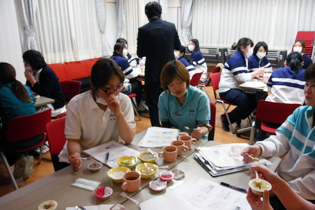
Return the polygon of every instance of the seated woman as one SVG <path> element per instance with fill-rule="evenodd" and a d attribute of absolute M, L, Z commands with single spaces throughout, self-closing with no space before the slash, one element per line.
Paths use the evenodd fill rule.
<path fill-rule="evenodd" d="M 136 101 L 138 105 L 140 104 L 142 96 L 142 84 L 137 78 L 141 71 L 139 68 L 133 68 L 133 67 L 129 65 L 128 61 L 125 57 L 126 53 L 125 45 L 120 43 L 116 43 L 114 47 L 114 52 L 111 58 L 116 62 L 125 76 L 125 77 L 129 80 L 125 81 L 131 83 L 131 93 L 133 93 L 137 94 Z"/>
<path fill-rule="evenodd" d="M 269 79 L 267 84 L 268 90 L 271 94 L 266 99 L 266 101 L 285 103 L 298 104 L 303 104 L 305 99 L 304 92 L 305 81 L 304 78 L 305 69 L 302 69 L 303 58 L 301 54 L 297 52 L 291 52 L 287 57 L 285 63 L 285 67 L 277 68 L 279 69 L 274 70 Z"/>
<path fill-rule="evenodd" d="M 193 65 L 192 65 L 186 60 L 185 56 L 185 52 L 186 48 L 183 46 L 182 45 L 180 51 L 174 50 L 174 54 L 176 59 L 185 65 L 185 66 L 189 73 L 190 77 L 190 79 L 192 78 L 193 74 L 197 73 L 196 72 Z"/>
<path fill-rule="evenodd" d="M 188 131 L 192 137 L 199 139 L 200 138 L 206 139 L 208 133 L 212 127 L 208 124 L 210 119 L 210 106 L 209 99 L 203 91 L 189 85 L 189 75 L 184 65 L 179 61 L 170 61 L 163 67 L 160 78 L 161 78 L 161 85 L 164 91 L 159 97 L 158 108 L 159 106 L 159 117 L 163 127 L 174 127 L 184 131 Z M 185 129 L 189 126 L 189 130 Z"/>
<path fill-rule="evenodd" d="M 128 61 L 129 65 L 133 67 L 137 67 L 138 64 L 136 59 L 132 56 L 129 53 L 127 49 L 128 49 L 128 43 L 126 39 L 122 38 L 118 38 L 116 41 L 116 45 L 118 43 L 124 44 L 125 48 L 125 54 L 123 55 Z"/>
<path fill-rule="evenodd" d="M 200 82 L 206 82 L 207 78 L 207 65 L 203 56 L 200 51 L 199 42 L 197 39 L 191 39 L 189 42 L 188 49 L 192 54 L 191 53 L 190 61 L 193 65 L 195 69 L 195 73 L 203 72 L 203 73 L 200 79 Z M 191 76 L 192 78 L 192 75 Z"/>
<path fill-rule="evenodd" d="M 124 76 L 118 65 L 110 59 L 102 58 L 96 62 L 92 68 L 91 75 L 91 90 L 80 94 L 71 99 L 68 105 L 68 109 L 65 127 L 65 135 L 68 141 L 61 153 L 59 155 L 59 162 L 69 162 L 73 165 L 75 170 L 79 170 L 82 164 L 80 159 L 82 150 L 88 149 L 107 142 L 111 140 L 119 141 L 119 136 L 127 144 L 131 143 L 135 134 L 134 130 L 135 126 L 133 109 L 131 103 L 131 101 L 127 95 L 120 93 L 123 87 Z"/>
<path fill-rule="evenodd" d="M 299 104 L 303 105 L 305 100 L 304 90 L 305 84 L 304 75 L 305 71 L 302 67 L 303 59 L 301 54 L 297 52 L 291 52 L 288 56 L 285 62 L 285 67 L 277 68 L 279 69 L 274 70 L 269 79 L 267 84 L 268 92 L 272 94 L 267 96 L 266 101 L 284 103 L 295 104 Z M 267 133 L 261 130 L 260 129 L 255 138 L 255 141 L 260 141 L 265 139 Z"/>
<path fill-rule="evenodd" d="M 54 99 L 55 103 L 46 105 L 52 110 L 52 117 L 59 115 L 66 112 L 65 101 L 64 95 L 58 78 L 53 70 L 49 67 L 47 65 L 43 57 L 40 52 L 33 50 L 29 50 L 23 53 L 23 58 L 25 69 L 25 76 L 27 80 L 26 84 L 30 87 L 32 91 L 39 95 Z"/>
<path fill-rule="evenodd" d="M 260 68 L 264 68 L 265 70 L 265 72 L 272 72 L 272 68 L 266 56 L 268 53 L 268 47 L 266 43 L 264 42 L 258 42 L 255 46 L 253 51 L 253 55 L 248 58 L 248 68 L 250 71 L 254 71 Z"/>
<path fill-rule="evenodd" d="M 312 59 L 307 55 L 306 55 L 303 53 L 305 49 L 306 45 L 305 46 L 305 41 L 303 40 L 296 40 L 296 41 L 293 48 L 293 52 L 297 52 L 301 54 L 303 57 L 303 64 L 302 68 L 305 69 L 311 64 L 313 63 Z"/>
<path fill-rule="evenodd" d="M 15 162 L 15 166 L 13 174 L 16 179 L 23 177 L 25 179 L 31 175 L 33 171 L 33 156 L 29 156 L 25 155 L 19 156 L 15 153 L 16 149 L 21 149 L 29 147 L 38 143 L 43 139 L 43 135 L 38 136 L 24 141 L 14 142 L 7 142 L 6 138 L 8 122 L 9 120 L 14 118 L 19 117 L 35 114 L 36 110 L 34 105 L 35 99 L 28 86 L 23 86 L 19 81 L 15 79 L 16 75 L 16 72 L 13 66 L 7 63 L 0 63 L 0 130 L 0 147 L 6 149 L 6 152 L 4 152 L 9 163 L 9 165 L 13 165 Z"/>
<path fill-rule="evenodd" d="M 235 123 L 240 124 L 241 120 L 247 117 L 254 111 L 257 106 L 257 102 L 256 95 L 251 93 L 247 93 L 242 90 L 239 85 L 256 77 L 263 74 L 265 69 L 261 68 L 253 72 L 248 71 L 247 59 L 252 55 L 253 51 L 253 43 L 251 39 L 247 38 L 241 38 L 237 44 L 237 52 L 226 62 L 224 67 L 222 71 L 219 85 L 219 89 L 220 97 L 225 100 L 238 106 L 228 114 L 231 123 Z M 227 131 L 229 131 L 229 124 L 227 119 L 225 115 L 221 115 L 222 128 Z"/>

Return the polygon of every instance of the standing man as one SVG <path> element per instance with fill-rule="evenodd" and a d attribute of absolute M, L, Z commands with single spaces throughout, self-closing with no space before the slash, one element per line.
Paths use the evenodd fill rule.
<path fill-rule="evenodd" d="M 160 83 L 160 74 L 164 65 L 171 60 L 175 60 L 174 49 L 180 50 L 181 46 L 177 31 L 174 24 L 164 21 L 160 19 L 162 11 L 161 5 L 157 2 L 148 2 L 145 7 L 145 13 L 149 21 L 149 23 L 143 26 L 138 29 L 138 38 L 137 53 L 138 57 L 146 57 L 145 76 L 145 90 L 147 94 L 147 99 L 148 101 L 150 118 L 152 126 L 160 126 L 158 114 L 158 99 L 163 90 Z"/>

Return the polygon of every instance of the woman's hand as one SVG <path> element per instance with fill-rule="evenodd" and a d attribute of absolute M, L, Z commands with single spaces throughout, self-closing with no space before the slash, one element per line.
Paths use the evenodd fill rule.
<path fill-rule="evenodd" d="M 82 160 L 81 159 L 77 159 L 81 157 L 80 154 L 81 153 L 76 153 L 74 154 L 70 156 L 69 155 L 69 160 L 70 164 L 74 166 L 74 170 L 77 171 L 81 168 L 82 164 Z"/>
<path fill-rule="evenodd" d="M 196 127 L 198 128 L 194 128 L 192 134 L 191 132 L 191 137 L 194 138 L 198 139 L 202 137 L 203 135 L 201 131 L 201 127 Z"/>
<path fill-rule="evenodd" d="M 247 200 L 250 205 L 252 209 L 253 210 L 273 210 L 269 202 L 269 191 L 267 190 L 266 189 L 263 193 L 263 200 L 261 200 L 261 196 L 259 196 L 255 194 L 249 188 L 247 195 Z"/>
<path fill-rule="evenodd" d="M 32 71 L 26 70 L 24 73 L 27 80 L 28 80 L 33 86 L 36 82 L 35 78 L 31 72 Z"/>
<path fill-rule="evenodd" d="M 251 77 L 254 78 L 258 78 L 259 76 L 264 74 L 265 73 L 265 69 L 264 68 L 260 68 L 251 73 Z"/>
<path fill-rule="evenodd" d="M 120 107 L 120 102 L 118 98 L 117 98 L 115 94 L 112 94 L 108 96 L 105 100 L 108 105 L 109 108 L 116 116 L 122 114 Z"/>
<path fill-rule="evenodd" d="M 255 145 L 247 147 L 241 152 L 241 155 L 243 156 L 243 160 L 246 164 L 247 163 L 254 161 L 248 156 L 251 155 L 253 157 L 257 157 L 261 155 L 262 151 L 260 147 L 261 146 Z"/>

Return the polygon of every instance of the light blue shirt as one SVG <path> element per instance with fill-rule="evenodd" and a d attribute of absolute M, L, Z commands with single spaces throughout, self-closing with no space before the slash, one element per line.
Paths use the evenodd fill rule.
<path fill-rule="evenodd" d="M 168 90 L 160 94 L 159 99 L 158 105 L 159 109 L 159 117 L 162 123 L 168 121 L 177 128 L 183 131 L 187 131 L 184 126 L 190 127 L 189 132 L 192 132 L 196 125 L 200 123 L 209 123 L 210 117 L 210 103 L 208 98 L 204 92 L 194 87 L 190 86 L 189 87 L 186 94 L 186 100 L 183 106 L 181 106 L 174 95 Z M 202 137 L 202 138 L 206 138 L 206 135 Z"/>

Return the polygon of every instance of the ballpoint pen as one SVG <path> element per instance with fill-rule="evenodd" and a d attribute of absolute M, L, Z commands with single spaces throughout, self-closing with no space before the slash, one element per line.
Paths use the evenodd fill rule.
<path fill-rule="evenodd" d="M 229 184 L 224 182 L 220 182 L 221 185 L 225 186 L 238 191 L 242 192 L 247 193 L 247 190 L 245 189 L 240 188 Z"/>
<path fill-rule="evenodd" d="M 108 151 L 105 156 L 105 164 L 107 164 L 109 156 L 109 151 Z"/>

